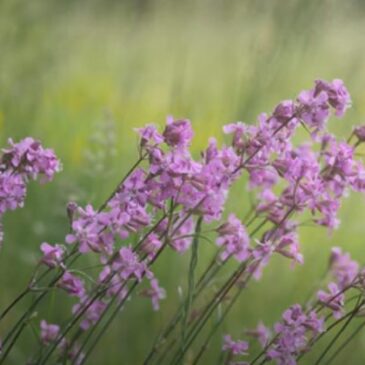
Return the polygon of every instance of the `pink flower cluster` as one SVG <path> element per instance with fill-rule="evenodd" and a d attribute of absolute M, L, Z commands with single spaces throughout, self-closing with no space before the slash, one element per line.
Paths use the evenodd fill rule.
<path fill-rule="evenodd" d="M 317 315 L 315 311 L 312 311 L 307 314 L 303 311 L 300 305 L 296 304 L 291 307 L 283 313 L 282 321 L 277 323 L 274 327 L 275 332 L 277 336 L 269 350 L 267 352 L 267 357 L 273 360 L 280 365 L 296 365 L 296 358 L 302 353 L 308 350 L 309 339 L 311 339 L 324 331 L 324 318 Z"/>
<path fill-rule="evenodd" d="M 9 147 L 4 149 L 0 161 L 0 217 L 7 211 L 22 207 L 26 196 L 26 185 L 29 179 L 35 180 L 39 178 L 41 182 L 51 181 L 55 173 L 60 171 L 61 166 L 59 161 L 52 150 L 43 148 L 40 142 L 28 137 L 16 144 L 9 138 Z M 0 237 L 3 242 L 3 233 L 1 229 Z"/>
<path fill-rule="evenodd" d="M 235 341 L 234 341 L 230 335 L 225 335 L 223 339 L 224 341 L 222 348 L 222 351 L 227 352 L 228 352 L 228 354 L 229 358 L 234 357 L 240 356 L 249 354 L 247 352 L 249 346 L 248 342 L 239 340 Z M 235 362 L 231 361 L 228 363 L 231 365 L 246 365 L 250 364 L 248 362 L 236 361 Z"/>
<path fill-rule="evenodd" d="M 52 343 L 56 341 L 60 333 L 60 327 L 59 325 L 47 323 L 45 320 L 42 320 L 40 324 L 40 338 L 43 346 L 48 346 L 52 344 Z M 79 348 L 77 345 L 70 348 L 66 340 L 62 340 L 58 347 L 61 357 L 68 359 L 75 365 L 80 365 L 83 359 L 83 354 L 79 352 Z"/>
<path fill-rule="evenodd" d="M 245 228 L 239 219 L 233 214 L 228 217 L 228 221 L 222 225 L 217 229 L 219 235 L 217 239 L 217 246 L 223 246 L 224 248 L 220 256 L 223 261 L 227 259 L 233 255 L 237 261 L 242 262 L 246 260 L 250 256 L 249 243 L 249 237 L 247 233 Z"/>
<path fill-rule="evenodd" d="M 304 312 L 300 304 L 295 304 L 285 311 L 282 316 L 282 320 L 274 325 L 274 336 L 271 331 L 261 323 L 253 330 L 247 331 L 246 334 L 259 342 L 264 351 L 266 360 L 274 360 L 277 365 L 295 365 L 297 357 L 309 350 L 310 341 L 314 339 L 325 330 L 324 317 L 319 317 L 315 311 L 311 311 L 308 313 Z M 239 341 L 235 343 L 231 342 L 231 351 L 235 354 L 241 354 L 237 350 L 240 344 L 245 343 L 245 350 L 248 350 L 248 343 L 244 341 Z M 223 350 L 227 350 L 227 344 L 225 344 Z M 228 335 L 225 338 L 231 339 Z"/>
<path fill-rule="evenodd" d="M 339 247 L 333 247 L 332 250 L 330 260 L 330 268 L 331 274 L 334 280 L 328 284 L 328 292 L 320 289 L 317 293 L 317 298 L 323 305 L 331 310 L 335 318 L 340 318 L 344 313 L 345 297 L 345 293 L 348 289 L 357 286 L 360 273 L 359 264 L 350 257 L 349 253 L 343 253 Z"/>
<path fill-rule="evenodd" d="M 310 350 L 312 346 L 316 341 L 326 330 L 326 322 L 331 319 L 331 315 L 319 315 L 321 308 L 327 308 L 328 312 L 333 314 L 334 320 L 340 320 L 346 317 L 345 306 L 345 292 L 353 288 L 357 288 L 362 292 L 365 285 L 359 281 L 362 275 L 357 262 L 351 259 L 349 253 L 343 253 L 340 248 L 334 247 L 331 253 L 330 260 L 329 273 L 334 280 L 328 284 L 329 291 L 318 290 L 316 294 L 317 301 L 314 305 L 309 303 L 308 308 L 304 311 L 301 305 L 297 304 L 293 305 L 283 313 L 281 321 L 276 323 L 272 331 L 260 322 L 256 329 L 245 331 L 248 336 L 258 341 L 262 348 L 265 359 L 274 361 L 279 365 L 296 365 L 298 358 Z M 231 337 L 227 335 L 227 343 L 231 344 L 231 348 L 232 352 L 237 349 L 242 341 L 235 342 L 229 341 Z M 223 348 L 223 352 L 229 347 L 226 343 Z M 239 351 L 235 351 L 234 354 L 239 354 Z M 320 304 L 319 309 L 316 304 Z"/>

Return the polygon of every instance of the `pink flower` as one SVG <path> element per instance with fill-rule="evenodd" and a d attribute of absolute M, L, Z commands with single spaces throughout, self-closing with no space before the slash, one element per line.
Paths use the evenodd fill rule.
<path fill-rule="evenodd" d="M 283 232 L 283 233 L 278 240 L 276 244 L 275 251 L 279 253 L 283 256 L 288 258 L 292 260 L 293 264 L 296 263 L 303 264 L 304 260 L 303 256 L 300 251 L 299 238 L 297 232 L 293 230 L 294 231 Z"/>
<path fill-rule="evenodd" d="M 160 307 L 159 301 L 166 298 L 166 291 L 162 288 L 160 287 L 157 279 L 153 277 L 150 281 L 150 288 L 147 289 L 142 291 L 142 294 L 147 297 L 151 298 L 152 304 L 154 311 L 158 311 Z"/>
<path fill-rule="evenodd" d="M 365 125 L 360 125 L 362 126 L 358 126 L 354 128 L 354 135 L 360 140 L 358 141 L 364 142 L 365 140 Z"/>
<path fill-rule="evenodd" d="M 225 335 L 223 339 L 224 340 L 223 344 L 222 351 L 228 351 L 232 353 L 234 355 L 247 355 L 247 351 L 249 347 L 248 343 L 245 341 L 234 341 L 230 335 Z"/>
<path fill-rule="evenodd" d="M 220 256 L 223 261 L 227 260 L 229 257 L 234 256 L 237 261 L 240 262 L 247 260 L 250 255 L 249 241 L 249 237 L 244 226 L 238 218 L 234 214 L 230 214 L 227 222 L 220 226 L 217 230 L 219 234 L 217 241 L 217 245 L 223 247 L 223 251 Z"/>
<path fill-rule="evenodd" d="M 318 317 L 316 312 L 315 311 L 311 311 L 307 316 L 307 319 L 305 323 L 305 327 L 307 327 L 314 335 L 322 333 L 325 331 L 325 321 L 323 317 L 319 318 Z"/>
<path fill-rule="evenodd" d="M 173 226 L 172 231 L 176 231 L 173 237 L 171 237 L 171 247 L 176 251 L 181 254 L 188 250 L 191 244 L 193 239 L 192 235 L 194 231 L 194 226 L 195 226 L 193 218 L 190 218 L 183 222 L 179 228 Z M 177 221 L 176 226 L 180 226 L 180 221 Z M 181 214 L 183 220 L 184 216 L 185 215 Z"/>
<path fill-rule="evenodd" d="M 345 300 L 345 296 L 341 291 L 337 285 L 336 283 L 332 282 L 328 285 L 329 292 L 326 292 L 320 289 L 317 293 L 317 297 L 320 302 L 327 307 L 332 310 L 333 314 L 333 316 L 337 319 L 341 318 L 341 317 L 343 313 L 343 309 Z"/>
<path fill-rule="evenodd" d="M 9 210 L 14 210 L 18 208 L 23 206 L 26 193 L 26 187 L 24 181 L 20 175 L 6 171 L 4 172 L 0 172 L 0 214 L 2 214 Z"/>
<path fill-rule="evenodd" d="M 233 136 L 232 142 L 232 146 L 239 152 L 243 150 L 245 146 L 246 143 L 245 138 L 245 134 L 246 134 L 248 130 L 248 126 L 245 124 L 241 122 L 235 122 L 237 123 L 233 123 L 223 126 L 223 130 L 225 134 L 232 134 Z"/>
<path fill-rule="evenodd" d="M 358 274 L 359 272 L 359 265 L 356 261 L 352 260 L 349 253 L 342 253 L 341 248 L 337 247 L 333 247 L 331 251 L 330 264 L 331 271 L 334 276 L 339 287 L 342 289 L 351 284 Z"/>
<path fill-rule="evenodd" d="M 329 112 L 328 97 L 327 93 L 323 91 L 319 93 L 315 93 L 314 90 L 307 90 L 301 92 L 298 97 L 299 107 L 300 112 L 299 116 L 309 127 L 313 127 L 317 130 L 323 130 L 330 114 Z"/>
<path fill-rule="evenodd" d="M 258 242 L 257 246 L 252 250 L 252 255 L 255 260 L 249 265 L 248 270 L 252 273 L 254 278 L 258 280 L 261 278 L 263 270 L 268 264 L 272 255 L 274 254 L 275 248 L 271 241 L 266 242 Z"/>
<path fill-rule="evenodd" d="M 144 241 L 141 248 L 144 253 L 148 254 L 149 258 L 153 259 L 162 246 L 162 243 L 157 234 L 153 233 L 152 233 L 148 235 L 148 236 Z"/>
<path fill-rule="evenodd" d="M 50 267 L 54 267 L 59 266 L 62 262 L 63 257 L 64 253 L 64 250 L 62 246 L 58 245 L 53 246 L 47 243 L 42 243 L 41 246 L 41 250 L 43 253 L 42 262 L 48 266 Z"/>
<path fill-rule="evenodd" d="M 65 240 L 67 244 L 72 244 L 79 243 L 79 252 L 86 253 L 91 251 L 98 252 L 111 252 L 114 240 L 105 229 L 109 222 L 109 216 L 104 213 L 99 213 L 95 211 L 91 205 L 87 205 L 85 209 L 78 207 L 74 214 L 72 224 L 72 233 L 68 234 Z"/>
<path fill-rule="evenodd" d="M 299 104 L 298 109 L 300 112 L 300 118 L 310 127 L 314 127 L 316 131 L 323 130 L 329 116 L 329 112 L 330 106 L 336 110 L 336 116 L 341 117 L 343 116 L 346 110 L 351 104 L 351 98 L 346 88 L 341 80 L 336 79 L 331 82 L 327 82 L 323 80 L 317 80 L 314 89 L 303 91 L 299 94 L 298 99 Z"/>
<path fill-rule="evenodd" d="M 59 334 L 60 330 L 59 326 L 55 324 L 49 324 L 44 320 L 42 320 L 40 324 L 41 334 L 40 333 L 41 340 L 44 345 L 48 345 L 49 343 L 54 342 L 57 338 Z"/>
<path fill-rule="evenodd" d="M 193 131 L 189 120 L 174 120 L 170 116 L 167 121 L 167 125 L 163 133 L 163 138 L 164 136 L 165 141 L 169 146 L 184 147 L 189 145 L 192 139 L 193 135 Z"/>
<path fill-rule="evenodd" d="M 298 362 L 296 360 L 299 355 L 309 350 L 309 334 L 313 337 L 324 331 L 324 318 L 318 318 L 316 313 L 313 311 L 308 314 L 304 313 L 300 305 L 296 304 L 291 307 L 283 313 L 283 321 L 276 323 L 274 327 L 276 334 L 272 343 L 266 353 L 268 359 L 273 360 L 279 365 L 294 365 Z"/>
<path fill-rule="evenodd" d="M 3 163 L 9 168 L 11 168 L 30 178 L 36 179 L 38 175 L 42 175 L 42 181 L 51 181 L 54 175 L 61 170 L 61 164 L 51 149 L 44 149 L 39 141 L 37 141 L 30 137 L 28 137 L 15 144 L 10 138 L 9 141 L 10 147 L 3 150 L 4 153 L 2 159 Z"/>
<path fill-rule="evenodd" d="M 341 117 L 343 116 L 347 108 L 351 107 L 351 97 L 342 80 L 338 79 L 335 79 L 331 82 L 327 82 L 323 80 L 316 80 L 315 85 L 315 93 L 317 94 L 323 91 L 327 93 L 328 97 L 329 104 L 336 110 L 336 116 Z"/>
<path fill-rule="evenodd" d="M 287 121 L 293 117 L 296 111 L 296 107 L 293 101 L 291 100 L 285 100 L 276 106 L 276 107 L 273 113 L 273 117 L 275 117 L 278 121 L 282 123 Z"/>
<path fill-rule="evenodd" d="M 85 331 L 98 322 L 101 316 L 107 307 L 106 303 L 100 300 L 94 300 L 90 306 L 90 299 L 92 298 L 84 297 L 79 304 L 76 304 L 73 308 L 73 313 L 77 315 L 78 312 L 82 310 L 87 306 L 88 307 L 83 315 L 83 319 L 80 324 L 80 328 Z"/>
<path fill-rule="evenodd" d="M 138 280 L 142 280 L 143 275 L 146 273 L 147 268 L 145 263 L 140 261 L 138 255 L 129 247 L 122 247 L 119 251 L 119 255 L 115 259 L 112 266 L 113 270 L 117 272 L 121 279 L 126 280 L 133 277 L 137 278 Z"/>
<path fill-rule="evenodd" d="M 70 272 L 66 271 L 61 278 L 58 283 L 58 286 L 68 292 L 69 295 L 74 296 L 81 298 L 83 297 L 85 293 L 84 282 L 80 279 L 72 274 Z"/>
<path fill-rule="evenodd" d="M 256 328 L 246 331 L 246 334 L 254 338 L 258 339 L 258 340 L 263 348 L 268 344 L 271 337 L 271 332 L 261 321 Z"/>
<path fill-rule="evenodd" d="M 135 129 L 138 133 L 140 135 L 141 141 L 141 146 L 146 146 L 144 145 L 150 144 L 153 146 L 160 144 L 163 142 L 163 137 L 158 132 L 156 128 L 153 124 L 149 124 L 144 127 Z"/>

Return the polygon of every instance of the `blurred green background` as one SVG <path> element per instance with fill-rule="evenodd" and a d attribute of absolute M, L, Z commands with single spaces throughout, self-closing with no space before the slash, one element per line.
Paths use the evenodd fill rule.
<path fill-rule="evenodd" d="M 6 215 L 4 220 L 6 239 L 0 254 L 1 306 L 9 302 L 24 285 L 39 255 L 38 248 L 41 242 L 60 242 L 67 231 L 66 202 L 72 199 L 83 205 L 88 202 L 98 206 L 136 158 L 137 139 L 132 129 L 148 122 L 163 124 L 167 114 L 191 119 L 195 128 L 194 151 L 202 150 L 211 134 L 223 141 L 222 125 L 234 121 L 254 122 L 261 111 L 270 111 L 281 99 L 294 98 L 301 89 L 310 87 L 316 78 L 342 78 L 353 96 L 353 107 L 344 120 L 333 120 L 331 129 L 343 137 L 349 135 L 353 124 L 365 121 L 365 1 L 307 0 L 198 0 L 173 1 L 153 0 L 99 1 L 1 0 L 0 5 L 0 137 L 2 146 L 10 136 L 16 139 L 29 135 L 41 139 L 45 146 L 54 147 L 65 168 L 52 184 L 41 187 L 31 184 L 25 208 Z M 322 229 L 302 228 L 302 242 L 306 264 L 291 271 L 285 259 L 274 259 L 261 281 L 248 289 L 220 332 L 203 363 L 213 363 L 219 351 L 222 333 L 228 331 L 239 337 L 245 328 L 255 325 L 260 318 L 269 325 L 277 320 L 284 309 L 293 303 L 303 301 L 324 270 L 331 245 L 338 245 L 354 254 L 359 261 L 365 261 L 363 245 L 365 202 L 363 196 L 357 195 L 345 200 L 341 211 L 342 227 L 329 237 Z M 161 283 L 168 291 L 168 297 L 159 313 L 153 313 L 149 301 L 136 299 L 119 317 L 95 352 L 89 364 L 140 364 L 155 335 L 179 301 L 177 286 L 186 286 L 187 258 L 170 253 L 165 255 L 157 269 Z M 365 330 L 334 363 L 363 364 L 365 359 Z M 249 204 L 244 184 L 237 184 L 230 198 L 229 208 L 242 216 Z M 9 364 L 24 364 L 27 353 L 34 343 L 30 329 L 22 344 L 14 351 Z M 57 297 L 47 304 L 50 321 L 61 318 L 69 307 L 61 308 Z M 302 359 L 304 364 L 313 364 L 310 356 Z M 6 333 L 8 322 L 0 328 L 1 333 Z M 214 251 L 206 249 L 205 253 L 209 258 Z"/>

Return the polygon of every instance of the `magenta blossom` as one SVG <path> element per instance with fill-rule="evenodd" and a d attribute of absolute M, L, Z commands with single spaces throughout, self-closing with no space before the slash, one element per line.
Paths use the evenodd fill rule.
<path fill-rule="evenodd" d="M 157 131 L 156 127 L 152 124 L 149 124 L 144 127 L 135 129 L 138 133 L 140 137 L 140 142 L 142 147 L 148 144 L 152 145 L 153 146 L 160 144 L 163 142 L 163 138 L 161 134 Z"/>
<path fill-rule="evenodd" d="M 95 300 L 90 306 L 90 302 L 89 298 L 85 297 L 86 298 L 82 298 L 81 303 L 77 304 L 73 307 L 73 313 L 77 315 L 78 312 L 83 310 L 86 305 L 87 307 L 84 316 L 83 314 L 83 319 L 80 324 L 80 328 L 85 331 L 96 323 L 97 323 L 107 306 L 107 304 L 101 300 Z"/>
<path fill-rule="evenodd" d="M 26 192 L 26 187 L 24 181 L 21 176 L 17 174 L 13 174 L 9 172 L 2 172 L 0 175 L 0 214 L 2 214 L 9 210 L 13 210 L 23 206 Z"/>
<path fill-rule="evenodd" d="M 333 275 L 336 279 L 338 286 L 342 289 L 351 284 L 352 284 L 359 272 L 359 265 L 356 261 L 352 260 L 349 253 L 343 253 L 340 247 L 333 247 L 331 251 L 330 264 L 331 271 Z"/>
<path fill-rule="evenodd" d="M 54 324 L 49 324 L 44 320 L 42 320 L 40 324 L 41 334 L 40 333 L 41 340 L 44 345 L 48 345 L 56 340 L 58 336 L 60 331 L 60 327 L 58 325 Z"/>
<path fill-rule="evenodd" d="M 234 355 L 247 355 L 247 351 L 249 347 L 248 343 L 249 342 L 237 340 L 239 341 L 234 341 L 230 335 L 225 335 L 224 337 L 224 341 L 222 349 L 222 351 L 226 351 L 230 352 Z"/>
<path fill-rule="evenodd" d="M 223 247 L 223 250 L 220 256 L 220 258 L 224 261 L 233 256 L 234 256 L 237 261 L 240 262 L 247 260 L 250 255 L 249 237 L 244 226 L 238 218 L 234 214 L 230 214 L 228 218 L 227 222 L 220 226 L 217 230 L 219 235 L 217 239 L 217 245 Z"/>
<path fill-rule="evenodd" d="M 112 266 L 114 271 L 116 271 L 121 278 L 121 279 L 126 280 L 133 277 L 137 278 L 140 281 L 146 272 L 146 267 L 145 263 L 141 262 L 137 254 L 129 247 L 122 247 L 119 251 L 119 255 L 115 259 Z"/>
<path fill-rule="evenodd" d="M 80 279 L 74 275 L 67 271 L 66 271 L 61 278 L 58 283 L 58 286 L 66 291 L 69 295 L 74 296 L 81 298 L 83 297 L 85 293 L 84 282 Z"/>
<path fill-rule="evenodd" d="M 321 290 L 318 291 L 317 296 L 318 300 L 325 306 L 332 310 L 333 316 L 337 319 L 341 318 L 343 311 L 344 304 L 345 300 L 345 296 L 340 289 L 336 283 L 332 282 L 328 286 L 329 292 Z"/>
<path fill-rule="evenodd" d="M 46 265 L 50 267 L 54 267 L 59 266 L 62 262 L 63 257 L 64 253 L 64 249 L 62 246 L 58 245 L 53 246 L 47 243 L 42 243 L 40 248 L 43 253 L 42 262 Z"/>
<path fill-rule="evenodd" d="M 335 79 L 331 82 L 327 82 L 323 80 L 317 80 L 315 87 L 315 93 L 318 94 L 324 91 L 328 95 L 328 99 L 329 103 L 336 111 L 336 116 L 341 117 L 343 116 L 347 108 L 351 107 L 351 98 L 349 93 L 342 80 L 338 79 Z"/>
<path fill-rule="evenodd" d="M 61 171 L 61 164 L 51 149 L 44 149 L 39 141 L 34 140 L 33 138 L 27 137 L 18 143 L 14 143 L 10 138 L 9 141 L 10 147 L 3 150 L 4 153 L 2 159 L 4 165 L 15 170 L 19 173 L 30 178 L 35 179 L 40 175 L 42 175 L 42 181 L 51 181 L 55 173 Z"/>
<path fill-rule="evenodd" d="M 291 307 L 284 312 L 282 318 L 283 318 L 282 322 L 276 323 L 274 327 L 276 335 L 272 344 L 266 351 L 266 355 L 269 360 L 274 360 L 279 365 L 293 365 L 297 364 L 296 358 L 310 349 L 308 346 L 310 338 L 313 338 L 324 331 L 324 319 L 317 316 L 316 312 L 312 311 L 308 314 L 305 313 L 300 305 L 296 304 Z"/>
<path fill-rule="evenodd" d="M 257 326 L 256 328 L 245 331 L 247 335 L 257 339 L 263 348 L 269 343 L 271 337 L 271 333 L 270 329 L 265 326 L 261 321 Z"/>
<path fill-rule="evenodd" d="M 163 138 L 164 136 L 165 141 L 169 146 L 184 147 L 189 145 L 192 139 L 193 135 L 193 131 L 189 120 L 174 120 L 171 116 L 167 121 L 167 125 L 163 133 Z"/>
<path fill-rule="evenodd" d="M 153 277 L 150 281 L 150 288 L 143 290 L 142 293 L 145 296 L 151 298 L 153 310 L 158 311 L 160 307 L 160 300 L 165 299 L 166 297 L 166 293 L 165 289 L 161 288 L 157 279 Z"/>

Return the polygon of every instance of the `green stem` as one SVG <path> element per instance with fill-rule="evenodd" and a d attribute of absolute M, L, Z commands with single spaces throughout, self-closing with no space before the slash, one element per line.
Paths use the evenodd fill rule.
<path fill-rule="evenodd" d="M 176 353 L 171 364 L 179 364 L 181 360 L 182 356 L 184 356 L 188 349 L 194 341 L 198 334 L 202 329 L 209 318 L 216 308 L 221 302 L 231 289 L 237 281 L 246 268 L 245 263 L 236 270 L 223 286 L 221 289 L 211 301 L 204 309 L 202 314 L 198 320 L 190 331 L 188 337 L 189 339 L 186 344 L 184 351 L 180 351 Z"/>
<path fill-rule="evenodd" d="M 330 350 L 345 330 L 351 321 L 357 313 L 361 306 L 363 305 L 364 301 L 362 301 L 360 305 L 359 305 L 362 295 L 360 295 L 353 311 L 345 323 L 341 328 L 325 349 L 316 362 L 315 365 L 318 365 Z"/>
<path fill-rule="evenodd" d="M 192 248 L 190 264 L 188 278 L 188 288 L 186 302 L 184 308 L 183 316 L 182 321 L 182 336 L 181 343 L 182 341 L 181 347 L 182 353 L 184 353 L 186 341 L 186 335 L 190 314 L 190 312 L 193 300 L 193 296 L 195 289 L 195 271 L 197 266 L 198 260 L 198 254 L 199 234 L 201 230 L 201 227 L 203 219 L 202 217 L 199 217 L 196 224 L 195 232 L 196 236 L 195 236 L 192 244 Z M 181 362 L 184 358 L 183 354 Z"/>
<path fill-rule="evenodd" d="M 325 364 L 325 365 L 329 365 L 339 354 L 342 350 L 346 348 L 346 347 L 358 334 L 365 326 L 365 322 L 361 323 L 356 329 L 341 345 L 329 359 Z"/>

